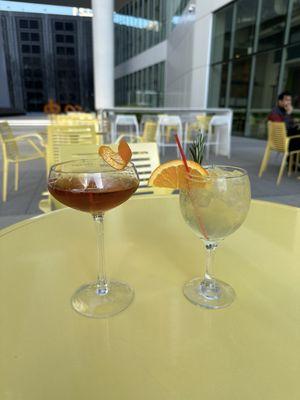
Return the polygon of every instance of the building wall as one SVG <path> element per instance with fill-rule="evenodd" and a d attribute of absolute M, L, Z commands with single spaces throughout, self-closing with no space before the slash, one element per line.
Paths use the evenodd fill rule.
<path fill-rule="evenodd" d="M 0 113 L 13 112 L 42 111 L 44 105 L 52 98 L 63 106 L 67 104 L 78 104 L 84 109 L 93 109 L 94 102 L 93 97 L 93 69 L 91 19 L 63 15 L 49 15 L 45 14 L 2 11 L 0 17 Z"/>
<path fill-rule="evenodd" d="M 127 61 L 123 63 L 116 66 L 115 71 L 115 80 L 121 77 L 138 71 L 148 67 L 155 64 L 165 61 L 167 57 L 167 40 L 160 43 L 141 53 Z"/>
<path fill-rule="evenodd" d="M 210 51 L 211 45 L 210 41 L 212 26 L 213 12 L 228 3 L 232 0 L 213 0 L 209 1 L 197 0 L 191 0 L 186 7 L 181 17 L 177 12 L 178 21 L 177 25 L 171 29 L 174 10 L 166 9 L 169 20 L 166 40 L 144 51 L 115 67 L 115 80 L 127 75 L 148 67 L 157 63 L 165 61 L 165 89 L 164 98 L 165 106 L 182 107 L 203 107 L 207 106 L 209 75 Z M 194 12 L 189 12 L 190 7 L 194 5 Z M 177 2 L 178 3 L 174 9 L 181 3 Z M 185 6 L 187 2 L 182 2 Z M 118 49 L 118 42 L 116 46 Z"/>
<path fill-rule="evenodd" d="M 230 0 L 211 0 L 209 1 L 197 0 L 190 2 L 185 11 L 179 24 L 170 34 L 168 38 L 166 69 L 165 100 L 166 106 L 183 107 L 207 107 L 208 94 L 209 71 L 213 12 L 230 2 Z M 189 8 L 193 3 L 195 6 L 195 13 L 189 13 Z"/>
<path fill-rule="evenodd" d="M 148 70 L 150 71 L 152 66 L 156 66 L 166 61 L 167 57 L 168 37 L 174 26 L 174 21 L 180 17 L 189 0 L 143 0 L 135 1 L 131 0 L 122 8 L 118 10 L 118 17 L 115 21 L 115 78 L 119 83 L 127 77 L 134 74 Z M 161 104 L 164 97 L 164 91 L 165 83 L 162 89 L 155 96 L 160 99 L 158 103 Z M 124 96 L 119 97 L 120 90 L 116 90 L 116 105 L 124 102 Z M 142 82 L 138 79 L 137 84 L 140 86 L 133 85 L 137 91 L 145 91 Z M 148 105 L 150 106 L 155 103 L 151 101 Z M 164 70 L 163 76 L 165 76 Z"/>

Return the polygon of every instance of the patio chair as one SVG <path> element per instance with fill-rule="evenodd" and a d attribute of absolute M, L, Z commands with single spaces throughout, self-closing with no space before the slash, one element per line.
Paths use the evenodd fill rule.
<path fill-rule="evenodd" d="M 94 126 L 96 132 L 100 131 L 99 130 L 99 122 L 95 115 L 90 113 L 82 113 L 72 112 L 74 113 L 64 114 L 54 114 L 49 116 L 52 125 L 90 125 Z"/>
<path fill-rule="evenodd" d="M 140 181 L 140 185 L 135 194 L 169 194 L 174 190 L 167 189 L 153 188 L 148 186 L 148 181 L 152 172 L 159 166 L 160 162 L 157 144 L 155 143 L 131 143 L 130 147 L 132 151 L 132 158 L 131 160 L 134 164 L 138 173 Z M 60 148 L 60 154 L 62 161 L 94 157 L 98 155 L 98 146 L 85 144 L 80 145 L 76 144 L 72 145 L 65 145 Z M 118 145 L 114 143 L 114 145 L 109 146 L 115 151 L 117 151 Z"/>
<path fill-rule="evenodd" d="M 208 161 L 210 148 L 212 146 L 216 147 L 215 148 L 215 154 L 227 155 L 225 156 L 230 157 L 231 121 L 231 117 L 228 113 L 228 115 L 214 115 L 210 120 L 208 124 L 208 131 L 206 141 L 206 158 Z M 226 132 L 224 129 L 221 128 L 226 128 Z"/>
<path fill-rule="evenodd" d="M 139 187 L 135 193 L 135 195 L 167 195 L 172 193 L 173 189 L 153 188 L 148 186 L 148 181 L 153 170 L 159 165 L 160 161 L 159 162 L 158 148 L 156 143 L 132 143 L 130 146 L 133 154 L 132 159 L 138 173 L 140 181 Z M 66 145 L 60 146 L 59 153 L 61 161 L 66 161 L 94 157 L 98 155 L 98 150 L 99 146 L 94 144 L 64 144 Z M 64 207 L 64 205 L 57 201 L 48 193 L 47 199 L 40 200 L 39 207 L 43 212 L 47 212 Z M 116 152 L 118 146 L 115 144 L 111 146 Z"/>
<path fill-rule="evenodd" d="M 137 119 L 138 118 L 134 115 L 116 115 L 114 121 L 112 121 L 111 126 L 111 135 L 112 143 L 114 143 L 117 139 L 119 135 L 121 135 L 126 134 L 129 139 L 130 143 L 138 140 L 139 132 L 139 127 Z M 123 129 L 123 131 L 119 132 L 119 128 Z"/>
<path fill-rule="evenodd" d="M 157 124 L 156 122 L 152 121 L 146 121 L 144 124 L 143 128 L 143 132 L 141 136 L 136 136 L 135 138 L 138 143 L 142 142 L 143 143 L 156 142 Z M 131 134 L 121 134 L 117 139 L 115 143 L 119 143 L 123 138 L 126 139 L 129 137 L 131 138 Z"/>
<path fill-rule="evenodd" d="M 179 154 L 178 149 L 175 140 L 172 140 L 171 134 L 171 130 L 175 130 L 178 136 L 181 143 L 183 139 L 183 133 L 182 122 L 180 117 L 176 115 L 160 115 L 158 119 L 156 135 L 157 143 L 162 150 L 163 156 L 165 153 L 165 147 L 176 147 L 178 156 Z"/>
<path fill-rule="evenodd" d="M 274 122 L 268 121 L 268 139 L 265 151 L 259 172 L 259 177 L 261 177 L 263 173 L 266 169 L 272 151 L 278 152 L 283 154 L 283 156 L 276 184 L 279 185 L 281 181 L 288 157 L 289 157 L 288 177 L 290 176 L 294 159 L 294 156 L 296 156 L 296 164 L 298 165 L 299 162 L 300 150 L 289 151 L 289 144 L 292 140 L 296 138 L 300 139 L 300 135 L 297 135 L 289 137 L 287 136 L 286 127 L 284 122 Z"/>
<path fill-rule="evenodd" d="M 6 122 L 0 122 L 0 141 L 2 146 L 3 168 L 2 197 L 4 203 L 7 199 L 7 185 L 9 165 L 10 163 L 15 165 L 15 173 L 14 188 L 16 192 L 18 190 L 19 172 L 19 163 L 33 160 L 41 158 L 45 158 L 45 150 L 44 152 L 45 145 L 41 135 L 34 133 L 15 136 L 8 123 Z"/>
<path fill-rule="evenodd" d="M 61 146 L 73 144 L 97 144 L 97 137 L 95 129 L 93 125 L 52 125 L 48 127 L 47 161 L 47 170 L 48 172 L 52 164 L 61 162 L 63 161 L 60 156 L 60 150 Z"/>
<path fill-rule="evenodd" d="M 145 127 L 146 122 L 150 122 L 157 123 L 158 119 L 158 116 L 155 114 L 143 114 L 141 118 L 139 128 L 140 126 L 140 132 L 143 132 Z"/>
<path fill-rule="evenodd" d="M 97 137 L 94 125 L 52 125 L 48 127 L 47 159 L 47 164 L 46 172 L 48 177 L 50 169 L 52 165 L 60 162 L 67 161 L 62 155 L 62 149 L 66 146 L 77 145 L 81 146 L 86 145 L 93 145 L 97 147 Z M 39 207 L 41 211 L 46 212 L 51 211 L 50 196 L 48 192 L 42 193 L 47 197 L 39 202 Z"/>

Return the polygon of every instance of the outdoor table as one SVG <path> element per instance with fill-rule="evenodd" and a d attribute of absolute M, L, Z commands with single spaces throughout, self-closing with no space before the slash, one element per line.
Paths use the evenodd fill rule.
<path fill-rule="evenodd" d="M 105 224 L 105 242 L 107 269 L 109 276 L 128 282 L 135 290 L 135 299 L 128 309 L 109 319 L 89 319 L 78 314 L 71 308 L 70 299 L 74 291 L 82 284 L 94 280 L 96 275 L 96 240 L 92 218 L 87 214 L 69 209 L 64 209 L 14 225 L 2 231 L 0 241 L 1 260 L 0 269 L 0 399 L 6 400 L 81 400 L 85 399 L 176 400 L 216 399 L 221 400 L 300 399 L 300 209 L 265 202 L 253 201 L 247 219 L 241 228 L 223 241 L 216 255 L 215 275 L 233 286 L 237 295 L 235 302 L 228 308 L 220 310 L 203 309 L 188 302 L 182 292 L 182 283 L 204 272 L 204 246 L 185 223 L 180 213 L 178 196 L 168 197 L 135 198 L 107 213 Z"/>

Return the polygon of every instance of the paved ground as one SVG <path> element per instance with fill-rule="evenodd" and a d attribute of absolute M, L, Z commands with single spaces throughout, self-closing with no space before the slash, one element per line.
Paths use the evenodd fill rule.
<path fill-rule="evenodd" d="M 285 174 L 280 186 L 276 186 L 276 179 L 278 174 L 281 158 L 275 154 L 271 157 L 269 165 L 267 170 L 261 179 L 258 178 L 258 172 L 266 143 L 260 140 L 237 137 L 232 137 L 232 154 L 230 159 L 223 157 L 211 157 L 212 162 L 238 166 L 246 169 L 249 173 L 252 189 L 252 197 L 299 207 L 300 205 L 300 180 L 297 179 L 298 174 L 294 174 L 289 179 Z M 12 165 L 9 173 L 8 200 L 4 204 L 0 199 L 0 228 L 2 228 L 27 218 L 37 215 L 41 213 L 38 206 L 42 194 L 46 189 L 46 181 L 45 162 L 41 159 L 28 162 L 20 166 L 20 185 L 19 190 L 15 192 L 13 186 L 13 169 Z M 38 131 L 44 127 L 35 126 L 34 128 L 14 127 L 15 132 L 19 134 L 22 132 L 31 130 Z M 169 149 L 166 154 L 166 159 L 177 158 L 175 151 L 173 149 Z M 0 169 L 1 189 L 0 193 L 2 198 L 2 162 Z"/>

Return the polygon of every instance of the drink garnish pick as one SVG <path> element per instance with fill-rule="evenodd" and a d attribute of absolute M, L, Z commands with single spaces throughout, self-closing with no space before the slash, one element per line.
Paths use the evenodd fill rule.
<path fill-rule="evenodd" d="M 115 169 L 120 170 L 124 169 L 130 161 L 132 156 L 132 152 L 130 148 L 125 139 L 121 139 L 121 140 L 118 146 L 118 153 L 113 150 L 108 146 L 104 145 L 100 146 L 98 152 L 99 154 L 105 162 Z"/>

